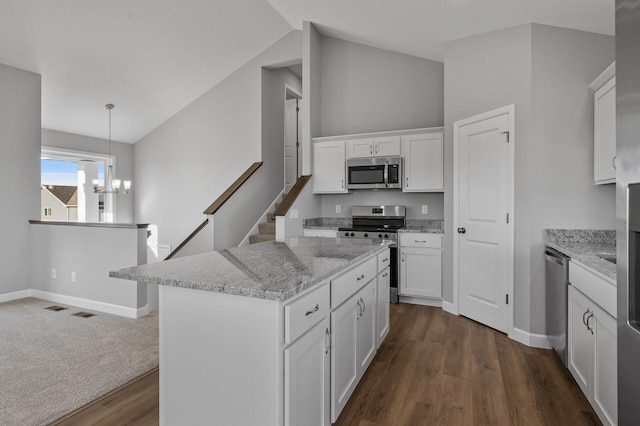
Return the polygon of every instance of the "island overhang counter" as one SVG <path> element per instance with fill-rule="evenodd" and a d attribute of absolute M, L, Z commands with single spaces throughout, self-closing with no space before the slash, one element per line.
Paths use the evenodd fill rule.
<path fill-rule="evenodd" d="M 192 424 L 259 425 L 332 424 L 340 413 L 389 329 L 388 282 L 389 242 L 310 237 L 299 237 L 218 251 L 112 271 L 109 276 L 159 285 L 160 358 L 160 424 L 165 425 Z"/>

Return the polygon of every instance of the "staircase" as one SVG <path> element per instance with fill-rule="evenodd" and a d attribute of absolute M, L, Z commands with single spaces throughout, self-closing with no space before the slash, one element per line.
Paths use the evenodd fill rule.
<path fill-rule="evenodd" d="M 258 224 L 259 230 L 259 234 L 253 234 L 249 236 L 249 240 L 250 244 L 253 244 L 268 241 L 275 240 L 275 216 L 274 212 L 269 212 L 267 215 L 267 222 L 260 223 Z M 281 203 L 277 202 L 274 207 L 274 211 L 276 210 Z M 283 194 L 283 198 L 284 196 L 287 194 Z"/>

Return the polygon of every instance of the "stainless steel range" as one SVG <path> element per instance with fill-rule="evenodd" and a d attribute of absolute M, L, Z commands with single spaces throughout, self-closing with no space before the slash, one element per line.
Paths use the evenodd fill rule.
<path fill-rule="evenodd" d="M 352 209 L 352 226 L 339 228 L 338 237 L 345 238 L 383 239 L 386 240 L 397 241 L 397 230 L 406 227 L 406 206 L 354 206 Z M 398 291 L 397 244 L 393 243 L 390 247 L 390 255 L 391 259 L 390 266 L 390 299 L 392 303 L 398 303 Z"/>

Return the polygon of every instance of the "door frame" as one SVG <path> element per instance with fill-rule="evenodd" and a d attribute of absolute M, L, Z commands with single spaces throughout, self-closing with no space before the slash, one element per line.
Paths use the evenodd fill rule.
<path fill-rule="evenodd" d="M 302 100 L 302 93 L 298 90 L 289 84 L 285 83 L 284 88 L 284 101 L 283 108 L 287 109 L 286 108 L 286 102 L 288 94 L 294 97 L 298 100 L 298 108 L 302 107 L 301 106 Z M 302 174 L 302 169 L 301 154 L 302 144 L 302 132 L 299 132 L 299 136 L 298 134 L 300 144 L 299 149 L 296 146 L 296 160 L 297 164 L 296 169 L 300 175 L 296 177 L 296 181 Z M 296 126 L 300 127 L 300 122 L 302 119 L 298 112 Z M 286 175 L 287 171 L 285 162 L 283 179 L 286 186 Z M 286 117 L 283 123 L 283 127 L 285 132 L 287 131 L 285 124 L 286 122 Z M 296 183 L 293 181 L 292 186 Z M 284 146 L 284 139 L 283 141 L 283 148 Z"/>
<path fill-rule="evenodd" d="M 464 126 L 506 114 L 509 114 L 509 158 L 508 173 L 509 177 L 508 192 L 508 212 L 509 216 L 508 231 L 508 286 L 507 293 L 509 298 L 508 309 L 507 334 L 512 337 L 514 326 L 514 279 L 515 267 L 514 262 L 515 240 L 515 199 L 515 144 L 516 140 L 515 129 L 515 105 L 513 104 L 457 121 L 453 123 L 453 303 L 446 309 L 451 313 L 459 316 L 459 238 L 456 230 L 459 226 L 459 200 L 460 184 L 459 175 L 460 169 L 459 148 L 460 128 Z"/>

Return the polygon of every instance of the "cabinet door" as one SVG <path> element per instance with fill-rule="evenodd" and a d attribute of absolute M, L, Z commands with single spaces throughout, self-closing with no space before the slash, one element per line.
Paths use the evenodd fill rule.
<path fill-rule="evenodd" d="M 617 323 L 615 319 L 597 306 L 594 307 L 595 314 L 590 321 L 590 326 L 594 331 L 593 339 L 594 341 L 594 353 L 593 400 L 593 407 L 603 423 L 604 424 L 617 425 Z"/>
<path fill-rule="evenodd" d="M 435 298 L 440 298 L 442 293 L 442 281 L 441 274 L 442 268 L 441 253 L 441 249 L 430 249 L 410 247 L 400 247 L 401 258 L 400 273 L 400 294 L 406 296 L 413 296 Z"/>
<path fill-rule="evenodd" d="M 330 322 L 328 316 L 299 339 L 284 350 L 285 396 L 285 424 L 290 426 L 301 425 L 327 426 L 331 424 L 330 415 L 330 348 L 329 344 L 330 336 L 329 330 Z"/>
<path fill-rule="evenodd" d="M 364 139 L 357 139 L 347 140 L 346 144 L 347 148 L 347 158 L 371 157 L 374 155 L 373 144 L 373 138 L 366 138 Z"/>
<path fill-rule="evenodd" d="M 362 376 L 370 364 L 374 357 L 376 352 L 376 338 L 377 334 L 376 323 L 376 300 L 377 280 L 372 279 L 371 282 L 358 292 L 357 297 L 360 304 L 360 314 L 357 320 L 357 347 L 356 352 L 358 363 L 358 378 Z"/>
<path fill-rule="evenodd" d="M 594 179 L 596 184 L 611 183 L 615 181 L 616 174 L 614 160 L 615 162 L 616 149 L 616 79 L 613 77 L 599 89 L 594 93 Z"/>
<path fill-rule="evenodd" d="M 360 314 L 360 306 L 357 302 L 360 295 L 356 294 L 331 313 L 331 411 L 332 421 L 335 422 L 350 397 L 358 382 L 358 371 L 356 354 L 357 338 L 357 319 Z"/>
<path fill-rule="evenodd" d="M 378 157 L 397 156 L 401 156 L 401 149 L 400 136 L 389 136 L 385 137 L 378 137 L 374 138 L 373 143 L 373 155 Z"/>
<path fill-rule="evenodd" d="M 591 400 L 592 375 L 593 361 L 592 334 L 586 324 L 587 318 L 592 314 L 592 310 L 589 300 L 581 293 L 572 286 L 569 286 L 568 297 L 568 367 L 584 394 Z"/>
<path fill-rule="evenodd" d="M 390 272 L 388 267 L 377 276 L 377 326 L 376 324 L 377 332 L 377 347 L 379 347 L 389 332 L 390 300 Z"/>
<path fill-rule="evenodd" d="M 404 159 L 404 173 L 403 192 L 419 192 L 440 191 L 444 191 L 444 155 L 443 132 L 434 133 L 404 136 L 402 138 L 402 155 Z"/>
<path fill-rule="evenodd" d="M 346 170 L 345 147 L 343 140 L 336 142 L 318 142 L 314 143 L 314 174 L 313 178 L 314 186 L 314 193 L 346 193 Z"/>

